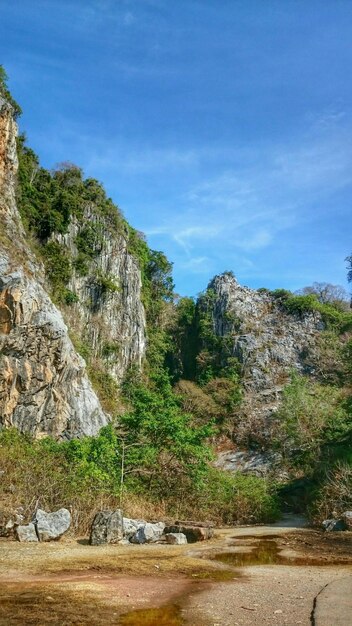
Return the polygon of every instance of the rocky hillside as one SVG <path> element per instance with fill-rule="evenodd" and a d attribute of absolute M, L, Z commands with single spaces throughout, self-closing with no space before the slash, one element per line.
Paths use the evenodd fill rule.
<path fill-rule="evenodd" d="M 214 278 L 208 286 L 208 292 L 212 297 L 208 301 L 208 312 L 212 316 L 215 335 L 227 339 L 230 343 L 230 355 L 238 360 L 245 393 L 244 399 L 249 411 L 255 411 L 260 415 L 270 415 L 271 411 L 277 407 L 277 403 L 283 388 L 289 380 L 292 370 L 309 375 L 314 375 L 314 363 L 319 358 L 318 341 L 320 333 L 325 327 L 319 311 L 291 312 L 285 309 L 281 300 L 265 290 L 259 291 L 241 286 L 232 274 L 226 273 Z"/>
<path fill-rule="evenodd" d="M 85 362 L 73 345 L 70 336 L 91 355 L 104 359 L 107 374 L 119 382 L 129 366 L 135 364 L 140 367 L 145 349 L 145 316 L 141 298 L 141 274 L 136 259 L 127 251 L 127 240 L 119 233 L 114 233 L 108 217 L 99 215 L 92 201 L 84 204 L 80 219 L 73 217 L 65 232 L 52 231 L 46 239 L 47 260 L 55 275 L 79 256 L 80 248 L 86 251 L 80 256 L 81 268 L 77 265 L 66 279 L 65 300 L 56 297 L 55 284 L 45 272 L 40 254 L 35 256 L 27 242 L 16 200 L 18 164 L 16 145 L 17 126 L 13 119 L 13 108 L 2 98 L 0 104 L 0 212 L 1 218 L 0 291 L 0 419 L 3 426 L 16 425 L 20 430 L 38 436 L 50 434 L 60 438 L 94 434 L 110 419 L 105 413 L 87 375 Z M 66 321 L 48 293 L 52 293 L 65 314 Z M 93 231 L 100 236 L 93 239 L 88 237 Z M 31 174 L 33 181 L 38 172 L 33 168 Z M 69 322 L 70 332 L 65 322 Z"/>
<path fill-rule="evenodd" d="M 235 387 L 230 388 L 230 381 L 237 381 L 240 397 L 236 403 L 229 408 L 225 406 L 225 416 L 230 439 L 224 450 L 220 452 L 218 465 L 227 469 L 266 472 L 277 459 L 271 450 L 273 434 L 283 391 L 290 381 L 293 372 L 313 380 L 320 374 L 321 338 L 326 325 L 319 310 L 304 308 L 300 299 L 282 290 L 272 293 L 267 290 L 254 290 L 240 285 L 231 271 L 214 278 L 197 302 L 195 314 L 198 342 L 196 354 L 196 370 L 204 391 L 209 392 L 213 399 L 219 396 L 220 387 L 233 394 Z M 224 420 L 224 411 L 220 416 Z"/>

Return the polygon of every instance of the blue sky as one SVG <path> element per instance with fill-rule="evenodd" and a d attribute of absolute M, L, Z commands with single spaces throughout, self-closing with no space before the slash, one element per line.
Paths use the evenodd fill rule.
<path fill-rule="evenodd" d="M 193 296 L 204 288 L 213 275 L 232 268 L 241 283 L 254 287 L 286 287 L 294 290 L 318 280 L 346 285 L 345 257 L 352 252 L 352 80 L 352 0 L 103 0 L 0 0 L 0 59 L 10 77 L 9 86 L 24 110 L 20 125 L 46 168 L 67 160 L 82 166 L 86 174 L 99 179 L 133 226 L 145 232 L 152 248 L 163 250 L 173 262 L 177 292 Z"/>

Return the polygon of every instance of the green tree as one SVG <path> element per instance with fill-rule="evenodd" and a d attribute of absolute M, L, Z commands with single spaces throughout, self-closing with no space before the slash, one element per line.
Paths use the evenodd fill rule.
<path fill-rule="evenodd" d="M 9 102 L 13 109 L 13 115 L 16 120 L 22 113 L 22 109 L 16 101 L 12 96 L 9 90 L 7 85 L 8 77 L 3 65 L 0 65 L 0 94 L 3 98 Z"/>

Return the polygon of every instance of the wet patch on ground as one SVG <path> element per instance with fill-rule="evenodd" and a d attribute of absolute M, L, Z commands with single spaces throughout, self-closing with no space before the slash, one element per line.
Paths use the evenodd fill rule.
<path fill-rule="evenodd" d="M 118 623 L 122 626 L 181 626 L 185 623 L 182 617 L 181 608 L 176 605 L 168 605 L 158 608 L 152 608 L 132 611 L 122 615 Z"/>
<path fill-rule="evenodd" d="M 226 565 L 239 568 L 248 566 L 267 565 L 318 566 L 352 564 L 352 555 L 348 555 L 345 551 L 341 556 L 335 553 L 331 554 L 329 551 L 318 554 L 306 549 L 315 545 L 317 538 L 321 539 L 320 535 L 311 539 L 311 542 L 307 541 L 307 536 L 305 535 L 304 543 L 306 548 L 302 550 L 302 544 L 299 540 L 300 535 L 296 536 L 285 537 L 272 535 L 256 536 L 250 535 L 238 538 L 234 537 L 232 542 L 228 544 L 229 549 L 213 554 L 211 558 Z M 299 554 L 295 553 L 299 543 L 301 549 Z M 336 545 L 336 541 L 332 539 L 334 546 Z M 344 541 L 344 551 L 346 546 Z"/>

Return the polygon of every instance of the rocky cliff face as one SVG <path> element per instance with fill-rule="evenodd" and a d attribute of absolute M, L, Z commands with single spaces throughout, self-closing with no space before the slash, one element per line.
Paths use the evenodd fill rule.
<path fill-rule="evenodd" d="M 241 286 L 233 275 L 227 273 L 215 277 L 208 286 L 213 294 L 211 311 L 216 335 L 230 338 L 232 356 L 236 357 L 240 364 L 244 389 L 244 397 L 241 412 L 242 421 L 246 428 L 262 437 L 270 439 L 270 419 L 278 408 L 283 387 L 288 383 L 293 370 L 303 374 L 314 375 L 314 364 L 319 358 L 318 343 L 320 332 L 325 328 L 319 312 L 290 314 L 270 293 L 264 293 Z"/>
<path fill-rule="evenodd" d="M 110 419 L 104 413 L 88 378 L 84 360 L 74 349 L 61 313 L 51 300 L 47 292 L 43 267 L 35 258 L 25 240 L 25 234 L 17 208 L 15 198 L 17 163 L 16 144 L 17 126 L 13 120 L 11 106 L 0 98 L 0 215 L 1 219 L 0 242 L 0 427 L 15 426 L 38 437 L 48 434 L 58 437 L 70 437 L 95 434 Z M 117 289 L 109 294 L 99 293 L 96 284 L 92 287 L 88 277 L 82 278 L 74 274 L 72 280 L 72 290 L 79 294 L 79 302 L 75 306 L 75 330 L 83 331 L 94 352 L 101 351 L 104 344 L 111 362 L 111 373 L 119 380 L 132 362 L 141 363 L 145 344 L 145 317 L 140 298 L 141 280 L 136 261 L 127 253 L 126 244 L 122 237 L 111 238 L 103 229 L 101 253 L 94 259 L 94 270 L 108 273 Z M 74 221 L 64 239 L 68 247 L 73 248 L 76 226 Z M 87 206 L 85 219 L 94 220 Z M 119 346 L 109 354 L 110 345 Z"/>
<path fill-rule="evenodd" d="M 82 338 L 89 349 L 93 358 L 103 359 L 108 372 L 118 383 L 122 380 L 128 368 L 134 363 L 140 369 L 146 346 L 146 324 L 145 313 L 141 298 L 142 287 L 140 270 L 135 259 L 128 251 L 126 238 L 117 232 L 112 235 L 104 219 L 97 215 L 93 206 L 88 203 L 84 210 L 83 220 L 73 218 L 65 235 L 58 235 L 53 237 L 67 249 L 70 258 L 77 258 L 79 253 L 76 243 L 87 223 L 99 234 L 98 249 L 89 263 L 84 276 L 74 270 L 67 287 L 77 296 L 77 302 L 66 309 L 65 314 L 70 326 L 78 336 Z M 100 277 L 104 277 L 111 283 L 110 288 L 106 288 Z"/>

